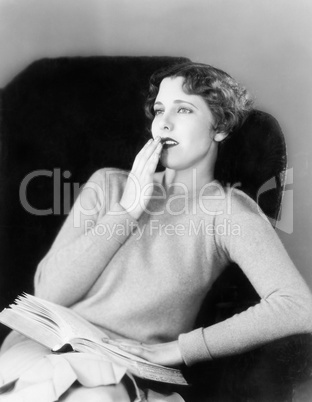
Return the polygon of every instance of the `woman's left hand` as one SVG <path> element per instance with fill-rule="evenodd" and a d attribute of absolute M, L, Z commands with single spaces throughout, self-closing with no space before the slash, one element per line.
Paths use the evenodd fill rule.
<path fill-rule="evenodd" d="M 157 344 L 149 344 L 141 343 L 137 341 L 125 339 L 117 339 L 113 340 L 104 338 L 103 342 L 116 346 L 121 349 L 132 354 L 154 363 L 160 364 L 166 366 L 175 366 L 183 364 L 182 356 L 177 341 L 170 342 Z"/>

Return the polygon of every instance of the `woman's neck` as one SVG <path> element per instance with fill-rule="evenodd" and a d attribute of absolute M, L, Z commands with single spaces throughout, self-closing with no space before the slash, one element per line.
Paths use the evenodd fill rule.
<path fill-rule="evenodd" d="M 203 172 L 197 168 L 193 168 L 185 170 L 174 170 L 166 168 L 160 177 L 160 183 L 168 194 L 173 194 L 186 193 L 192 194 L 202 189 L 206 185 L 214 180 L 214 176 L 213 171 Z"/>

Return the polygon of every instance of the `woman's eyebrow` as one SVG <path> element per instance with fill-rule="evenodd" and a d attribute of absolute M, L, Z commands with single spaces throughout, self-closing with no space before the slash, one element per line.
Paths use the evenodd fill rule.
<path fill-rule="evenodd" d="M 197 109 L 198 109 L 193 103 L 183 100 L 178 99 L 176 100 L 172 103 L 177 104 L 185 103 L 190 105 Z M 162 102 L 158 101 L 154 103 L 154 106 L 159 105 L 163 105 Z"/>
<path fill-rule="evenodd" d="M 178 100 L 180 99 L 174 101 L 175 104 L 185 103 L 190 105 L 197 109 L 198 109 L 193 103 L 183 100 Z"/>

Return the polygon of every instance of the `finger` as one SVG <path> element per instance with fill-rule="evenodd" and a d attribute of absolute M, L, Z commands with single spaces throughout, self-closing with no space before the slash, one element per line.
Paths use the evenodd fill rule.
<path fill-rule="evenodd" d="M 146 349 L 144 349 L 144 347 L 139 345 L 135 345 L 119 344 L 118 347 L 120 349 L 131 354 L 141 357 L 146 359 L 147 353 Z"/>
<path fill-rule="evenodd" d="M 143 152 L 145 148 L 146 149 L 154 140 L 154 138 L 150 138 L 143 146 L 138 153 L 139 154 Z"/>
<path fill-rule="evenodd" d="M 142 169 L 142 162 L 144 166 L 147 159 L 151 156 L 158 144 L 160 140 L 158 137 L 156 138 L 150 142 L 147 143 L 145 148 L 144 146 L 137 156 L 136 161 L 137 166 L 140 170 L 140 165 Z"/>
<path fill-rule="evenodd" d="M 103 343 L 107 343 L 111 345 L 118 346 L 120 345 L 121 341 L 112 340 L 112 339 L 103 338 L 102 341 Z"/>
<path fill-rule="evenodd" d="M 104 343 L 108 343 L 112 345 L 118 346 L 122 344 L 128 346 L 146 346 L 142 343 L 131 339 L 126 339 L 122 338 L 120 339 L 116 339 L 102 338 L 102 340 Z"/>
<path fill-rule="evenodd" d="M 159 143 L 156 148 L 153 154 L 146 163 L 143 169 L 142 173 L 143 175 L 146 173 L 154 173 L 156 169 L 157 165 L 159 161 L 160 155 L 162 151 L 162 145 L 163 144 Z"/>
<path fill-rule="evenodd" d="M 140 150 L 136 156 L 133 164 L 133 168 L 131 169 L 135 169 L 137 166 L 139 162 L 141 156 L 148 147 L 154 140 L 153 138 L 152 138 L 148 140 L 145 144 Z"/>
<path fill-rule="evenodd" d="M 139 156 L 138 161 L 136 168 L 137 173 L 140 174 L 142 173 L 144 169 L 146 164 L 149 160 L 156 150 L 160 142 L 160 137 L 157 137 L 153 142 L 149 144 L 145 150 L 143 150 L 142 154 Z"/>
<path fill-rule="evenodd" d="M 130 344 L 139 345 L 143 345 L 143 343 L 139 341 L 131 339 L 125 338 L 114 338 L 114 341 L 121 343 Z"/>

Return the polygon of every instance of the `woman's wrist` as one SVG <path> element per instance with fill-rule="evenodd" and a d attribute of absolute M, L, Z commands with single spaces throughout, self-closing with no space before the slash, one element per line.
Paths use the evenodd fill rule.
<path fill-rule="evenodd" d="M 135 209 L 131 207 L 127 206 L 127 202 L 126 204 L 122 199 L 119 203 L 122 208 L 133 218 L 136 220 L 138 220 L 140 217 L 143 211 L 141 211 L 137 208 Z"/>
<path fill-rule="evenodd" d="M 178 341 L 173 341 L 165 343 L 155 344 L 144 344 L 144 343 L 127 339 L 118 339 L 112 340 L 104 337 L 103 342 L 111 344 L 117 346 L 121 349 L 132 354 L 143 358 L 149 361 L 154 363 L 159 364 L 166 366 L 178 366 L 184 363 L 181 352 L 179 346 Z"/>

